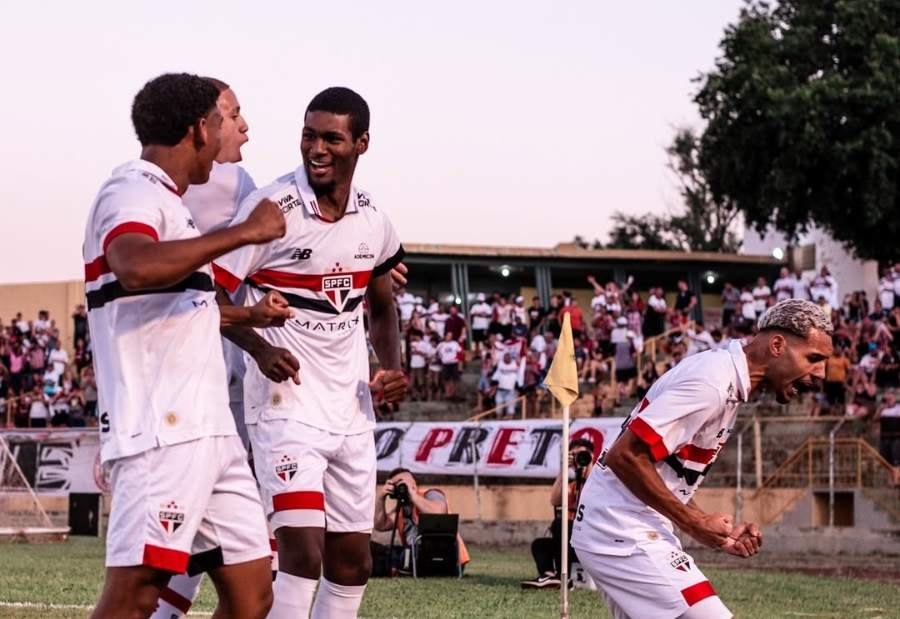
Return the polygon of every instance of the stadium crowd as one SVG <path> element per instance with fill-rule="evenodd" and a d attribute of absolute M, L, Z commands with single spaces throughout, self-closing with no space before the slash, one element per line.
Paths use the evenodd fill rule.
<path fill-rule="evenodd" d="M 0 418 L 0 422 L 17 427 L 80 427 L 96 424 L 97 388 L 92 365 L 92 354 L 85 306 L 79 305 L 71 316 L 73 326 L 72 357 L 60 337 L 60 330 L 55 319 L 45 310 L 39 311 L 36 318 L 26 319 L 21 312 L 7 322 L 0 319 Z"/>
<path fill-rule="evenodd" d="M 478 372 L 476 408 L 485 411 L 497 407 L 497 418 L 515 416 L 518 397 L 523 397 L 534 412 L 543 378 L 556 349 L 564 315 L 568 314 L 572 323 L 576 359 L 584 387 L 582 392 L 592 394 L 594 415 L 605 414 L 627 398 L 641 397 L 661 373 L 688 355 L 752 337 L 759 315 L 780 300 L 803 297 L 819 304 L 835 324 L 834 355 L 827 362 L 827 374 L 822 391 L 809 397 L 811 414 L 843 414 L 856 419 L 886 419 L 900 417 L 893 393 L 900 381 L 900 264 L 884 270 L 877 298 L 870 302 L 864 290 L 841 294 L 836 281 L 825 266 L 810 279 L 784 268 L 774 282 L 760 276 L 753 284 L 725 282 L 721 295 L 721 318 L 708 328 L 700 320 L 691 320 L 698 298 L 685 281 L 679 281 L 673 295 L 667 296 L 661 286 L 652 286 L 645 296 L 633 288 L 633 281 L 601 283 L 591 276 L 586 279 L 593 291 L 590 307 L 584 309 L 569 292 L 553 295 L 547 308 L 535 297 L 528 302 L 522 296 L 480 292 L 474 295 L 467 317 L 462 314 L 459 305 L 415 296 L 403 287 L 397 290 L 396 299 L 405 345 L 405 363 L 410 372 L 413 400 L 464 401 L 459 385 L 463 371 Z M 662 362 L 641 364 L 639 358 L 650 338 L 655 338 Z M 900 440 L 892 446 L 883 446 L 882 452 L 893 464 L 900 464 Z M 608 381 L 614 371 L 616 381 Z"/>

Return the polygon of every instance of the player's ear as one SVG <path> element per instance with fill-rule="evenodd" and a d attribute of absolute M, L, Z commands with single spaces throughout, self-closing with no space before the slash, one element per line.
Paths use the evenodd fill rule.
<path fill-rule="evenodd" d="M 778 357 L 785 352 L 787 342 L 785 336 L 779 333 L 774 333 L 771 337 L 768 344 L 769 353 L 774 357 Z"/>
<path fill-rule="evenodd" d="M 208 122 L 206 117 L 202 117 L 189 128 L 189 135 L 191 135 L 193 144 L 196 150 L 200 150 L 208 141 Z"/>
<path fill-rule="evenodd" d="M 364 154 L 368 149 L 370 136 L 368 131 L 364 131 L 356 141 L 356 152 L 357 156 Z"/>

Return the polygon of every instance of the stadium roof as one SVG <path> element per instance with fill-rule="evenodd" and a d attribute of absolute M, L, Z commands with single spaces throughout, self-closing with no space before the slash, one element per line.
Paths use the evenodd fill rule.
<path fill-rule="evenodd" d="M 550 258 L 627 261 L 708 262 L 777 266 L 785 263 L 769 255 L 753 255 L 707 252 L 689 252 L 658 250 L 600 249 L 584 249 L 571 243 L 559 244 L 552 248 L 530 247 L 411 243 L 403 245 L 408 254 L 443 256 L 489 257 L 502 258 Z"/>

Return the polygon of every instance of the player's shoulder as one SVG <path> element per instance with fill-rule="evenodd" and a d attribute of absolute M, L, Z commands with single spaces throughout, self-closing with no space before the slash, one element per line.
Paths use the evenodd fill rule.
<path fill-rule="evenodd" d="M 255 207 L 261 200 L 268 199 L 277 204 L 282 210 L 286 214 L 302 205 L 302 199 L 294 178 L 294 172 L 289 172 L 278 177 L 271 182 L 250 192 L 242 202 L 241 210 Z"/>
<path fill-rule="evenodd" d="M 114 207 L 119 203 L 127 203 L 131 208 L 136 207 L 159 204 L 161 195 L 160 190 L 165 188 L 157 177 L 128 163 L 113 170 L 112 174 L 103 184 L 98 193 L 98 207 L 109 205 Z"/>
<path fill-rule="evenodd" d="M 670 386 L 683 384 L 700 385 L 705 385 L 711 388 L 722 391 L 733 381 L 733 364 L 730 352 L 726 349 L 712 349 L 686 357 L 666 374 L 671 374 Z"/>

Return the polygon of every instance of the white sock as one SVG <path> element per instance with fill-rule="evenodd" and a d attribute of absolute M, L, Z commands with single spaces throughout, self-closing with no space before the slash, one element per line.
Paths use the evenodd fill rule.
<path fill-rule="evenodd" d="M 189 576 L 185 574 L 177 574 L 171 577 L 169 584 L 162 592 L 155 612 L 151 615 L 150 619 L 179 619 L 184 617 L 198 593 L 203 575 L 202 573 L 194 576 Z"/>
<path fill-rule="evenodd" d="M 308 619 L 318 581 L 293 575 L 279 571 L 273 585 L 274 602 L 266 619 Z"/>
<path fill-rule="evenodd" d="M 316 596 L 311 619 L 356 619 L 366 586 L 348 586 L 336 584 L 329 581 L 323 576 L 320 580 L 319 590 Z"/>

